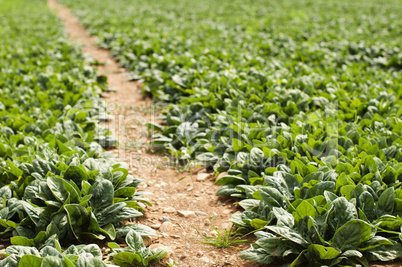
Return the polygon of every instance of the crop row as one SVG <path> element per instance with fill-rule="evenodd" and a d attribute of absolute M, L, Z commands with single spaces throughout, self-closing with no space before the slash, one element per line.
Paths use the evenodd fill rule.
<path fill-rule="evenodd" d="M 110 2 L 63 0 L 80 18 L 82 22 L 99 40 L 99 45 L 108 49 L 126 67 L 132 71 L 132 78 L 144 82 L 143 92 L 153 95 L 156 101 L 170 103 L 162 118 L 163 124 L 149 124 L 157 133 L 152 141 L 155 146 L 162 146 L 185 163 L 195 159 L 213 166 L 216 174 L 227 172 L 216 184 L 223 185 L 216 194 L 244 198 L 239 203 L 246 211 L 232 217 L 232 222 L 245 232 L 257 230 L 258 241 L 239 255 L 244 258 L 268 264 L 279 260 L 294 264 L 305 263 L 311 265 L 366 264 L 372 260 L 388 261 L 402 256 L 401 232 L 402 192 L 402 98 L 401 4 L 397 1 L 382 2 L 374 1 L 270 1 L 204 1 L 176 0 L 164 2 L 153 0 L 119 0 Z"/>
<path fill-rule="evenodd" d="M 137 261 L 156 262 L 166 254 L 164 248 L 151 252 L 143 246 L 141 235 L 154 235 L 155 231 L 141 224 L 123 225 L 124 220 L 141 216 L 148 202 L 143 198 L 144 192 L 137 192 L 136 188 L 141 181 L 130 175 L 124 165 L 116 160 L 111 152 L 104 152 L 103 147 L 114 146 L 116 142 L 108 130 L 100 125 L 98 121 L 106 119 L 105 103 L 100 97 L 100 93 L 105 90 L 104 77 L 98 76 L 88 60 L 83 57 L 80 48 L 68 41 L 60 21 L 47 7 L 44 0 L 24 0 L 8 1 L 0 0 L 0 36 L 2 43 L 0 50 L 0 217 L 0 236 L 3 240 L 10 238 L 11 245 L 1 252 L 6 258 L 0 261 L 0 266 L 104 266 L 111 262 L 103 262 L 101 249 L 95 244 L 84 245 L 94 239 L 111 241 L 125 236 L 129 247 L 124 250 L 114 243 L 109 244 L 113 250 L 114 262 L 119 265 Z M 78 242 L 84 244 L 64 247 Z"/>

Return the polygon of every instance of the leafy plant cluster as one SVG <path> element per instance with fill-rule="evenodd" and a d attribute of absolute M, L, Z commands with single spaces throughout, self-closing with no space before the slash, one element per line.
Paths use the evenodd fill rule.
<path fill-rule="evenodd" d="M 101 250 L 97 244 L 91 244 L 71 245 L 66 249 L 62 249 L 56 235 L 51 236 L 44 245 L 39 248 L 27 246 L 17 245 L 8 246 L 3 253 L 6 257 L 4 260 L 0 261 L 0 266 L 5 266 L 9 267 L 18 266 L 22 267 L 43 266 L 64 266 L 68 267 L 79 266 L 98 266 L 146 266 L 157 263 L 161 259 L 167 255 L 167 247 L 162 247 L 152 250 L 145 247 L 140 234 L 131 228 L 126 237 L 126 242 L 129 248 L 121 248 L 117 243 L 111 242 L 108 244 L 112 251 L 108 257 L 113 257 L 114 264 L 108 260 L 103 260 L 103 255 Z"/>
<path fill-rule="evenodd" d="M 0 37 L 3 41 L 0 52 L 0 239 L 10 238 L 11 245 L 2 252 L 8 257 L 0 262 L 1 266 L 102 266 L 102 254 L 96 245 L 71 246 L 66 251 L 61 248 L 73 243 L 87 243 L 94 239 L 114 240 L 125 236 L 131 231 L 138 235 L 156 235 L 154 230 L 141 224 L 123 225 L 124 220 L 141 216 L 148 202 L 143 198 L 144 192 L 137 192 L 136 188 L 141 181 L 129 174 L 126 168 L 109 152 L 104 152 L 103 147 L 113 147 L 116 142 L 108 130 L 100 125 L 99 121 L 107 118 L 105 104 L 99 96 L 102 90 L 106 90 L 105 77 L 97 76 L 89 61 L 84 58 L 79 48 L 68 41 L 58 18 L 48 9 L 44 0 L 17 0 L 13 1 L 0 1 Z"/>
<path fill-rule="evenodd" d="M 163 125 L 149 124 L 156 132 L 153 141 L 154 145 L 161 145 L 183 161 L 197 159 L 213 166 L 216 173 L 228 172 L 216 183 L 222 186 L 216 194 L 245 198 L 239 202 L 246 212 L 231 219 L 244 232 L 259 229 L 257 242 L 239 255 L 245 258 L 265 263 L 280 260 L 294 264 L 307 263 L 311 265 L 366 264 L 372 260 L 388 261 L 402 256 L 401 240 L 402 124 L 402 93 L 401 8 L 399 1 L 383 3 L 376 1 L 277 1 L 201 1 L 179 0 L 167 1 L 119 0 L 111 2 L 63 0 L 65 4 L 73 8 L 86 27 L 99 38 L 100 45 L 108 49 L 126 67 L 132 70 L 132 79 L 140 79 L 144 84 L 144 91 L 154 96 L 157 101 L 170 103 L 162 118 Z"/>

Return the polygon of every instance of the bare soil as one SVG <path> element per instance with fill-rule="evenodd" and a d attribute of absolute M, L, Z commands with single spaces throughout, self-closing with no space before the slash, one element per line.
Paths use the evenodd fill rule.
<path fill-rule="evenodd" d="M 120 146 L 114 150 L 118 156 L 126 161 L 130 173 L 144 181 L 139 187 L 139 190 L 151 193 L 148 198 L 153 204 L 137 222 L 147 225 L 157 230 L 158 236 L 147 241 L 148 245 L 155 247 L 162 245 L 170 247 L 168 255 L 158 266 L 244 266 L 250 267 L 263 265 L 238 258 L 238 253 L 250 245 L 243 244 L 228 248 L 218 248 L 213 246 L 200 244 L 191 237 L 199 237 L 194 227 L 198 229 L 203 235 L 212 236 L 217 235 L 209 223 L 211 221 L 217 227 L 227 228 L 231 226 L 229 219 L 233 213 L 241 211 L 233 199 L 227 199 L 214 196 L 219 187 L 214 184 L 214 176 L 204 168 L 200 167 L 185 171 L 181 171 L 182 166 L 177 165 L 172 168 L 172 164 L 167 157 L 155 154 L 149 153 L 149 138 L 144 123 L 154 121 L 158 113 L 151 101 L 140 94 L 140 84 L 136 82 L 130 82 L 125 74 L 127 70 L 123 68 L 109 55 L 109 51 L 97 47 L 95 37 L 89 35 L 69 9 L 59 4 L 54 0 L 49 0 L 48 5 L 64 22 L 65 30 L 71 40 L 81 45 L 83 53 L 104 64 L 97 66 L 98 73 L 107 77 L 109 87 L 115 89 L 115 92 L 104 93 L 104 97 L 112 116 L 106 124 L 118 139 Z M 180 211 L 192 211 L 188 217 L 180 215 Z"/>

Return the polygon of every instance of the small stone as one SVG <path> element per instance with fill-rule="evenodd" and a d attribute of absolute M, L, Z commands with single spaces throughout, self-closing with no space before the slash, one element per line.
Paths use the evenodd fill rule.
<path fill-rule="evenodd" d="M 162 237 L 166 238 L 170 236 L 166 233 L 162 233 L 162 235 L 161 233 Z"/>
<path fill-rule="evenodd" d="M 218 235 L 216 231 L 215 230 L 211 230 L 213 231 L 210 231 L 210 235 L 209 236 L 217 237 L 216 236 Z"/>
<path fill-rule="evenodd" d="M 201 257 L 199 260 L 199 261 L 207 263 L 210 263 L 211 262 L 209 258 L 207 257 Z"/>
<path fill-rule="evenodd" d="M 161 223 L 154 223 L 156 224 L 152 224 L 151 227 L 151 228 L 155 229 L 159 229 L 161 227 Z"/>
<path fill-rule="evenodd" d="M 145 246 L 150 246 L 152 242 L 152 238 L 149 236 L 142 236 L 143 241 Z"/>
<path fill-rule="evenodd" d="M 168 213 L 173 213 L 177 211 L 172 207 L 165 207 L 167 208 L 163 209 L 163 212 Z"/>
<path fill-rule="evenodd" d="M 177 213 L 181 216 L 186 218 L 195 216 L 195 212 L 193 211 L 178 210 Z"/>
<path fill-rule="evenodd" d="M 237 258 L 236 255 L 232 255 L 231 257 L 230 255 L 229 261 L 232 262 L 237 262 Z"/>
<path fill-rule="evenodd" d="M 162 233 L 166 233 L 172 230 L 173 226 L 174 225 L 170 222 L 165 222 L 163 223 L 162 223 L 159 229 Z"/>
<path fill-rule="evenodd" d="M 190 244 L 186 243 L 185 247 L 186 249 L 190 249 Z"/>
<path fill-rule="evenodd" d="M 196 255 L 198 256 L 202 256 L 204 253 L 202 251 L 198 251 Z"/>
<path fill-rule="evenodd" d="M 166 217 L 164 217 L 160 219 L 161 222 L 164 223 L 162 222 L 167 222 L 171 221 L 170 218 Z"/>
<path fill-rule="evenodd" d="M 199 216 L 207 216 L 207 213 L 200 211 L 195 211 L 195 214 Z"/>
<path fill-rule="evenodd" d="M 226 215 L 232 213 L 232 210 L 228 209 L 226 209 L 222 211 L 222 214 Z"/>
<path fill-rule="evenodd" d="M 199 181 L 205 181 L 209 176 L 210 178 L 210 174 L 208 173 L 198 173 L 197 176 L 196 180 Z"/>
<path fill-rule="evenodd" d="M 221 173 L 217 176 L 215 180 L 217 181 L 223 177 L 228 175 L 228 173 L 227 172 L 223 172 Z"/>
<path fill-rule="evenodd" d="M 180 258 L 180 260 L 184 260 L 187 256 L 188 255 L 181 255 Z"/>
<path fill-rule="evenodd" d="M 209 224 L 210 226 L 210 220 L 209 219 L 205 219 L 204 221 L 204 225 L 208 226 Z"/>
<path fill-rule="evenodd" d="M 197 173 L 199 174 L 202 173 L 207 173 L 207 169 L 205 168 L 200 169 Z"/>
<path fill-rule="evenodd" d="M 172 235 L 174 234 L 170 235 L 172 238 L 176 239 L 180 239 L 180 236 L 178 235 Z"/>

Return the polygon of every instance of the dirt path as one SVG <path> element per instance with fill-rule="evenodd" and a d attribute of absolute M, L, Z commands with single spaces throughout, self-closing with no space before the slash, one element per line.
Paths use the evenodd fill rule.
<path fill-rule="evenodd" d="M 144 217 L 139 219 L 140 222 L 156 229 L 159 237 L 148 240 L 152 247 L 163 245 L 171 246 L 169 252 L 165 259 L 159 266 L 262 266 L 255 263 L 243 260 L 237 256 L 241 249 L 248 247 L 248 243 L 236 247 L 223 249 L 201 244 L 190 238 L 198 236 L 193 226 L 197 228 L 203 235 L 212 236 L 216 233 L 208 222 L 211 217 L 215 226 L 228 228 L 230 215 L 239 211 L 233 200 L 219 198 L 214 195 L 218 188 L 210 179 L 212 175 L 202 168 L 197 168 L 189 172 L 181 172 L 172 168 L 165 157 L 147 153 L 149 140 L 144 124 L 155 119 L 155 112 L 150 99 L 145 99 L 139 92 L 140 85 L 135 82 L 129 82 L 124 74 L 126 71 L 110 56 L 108 51 L 97 47 L 95 38 L 89 35 L 87 31 L 80 25 L 76 17 L 71 14 L 70 10 L 57 3 L 53 0 L 49 0 L 48 5 L 64 21 L 65 29 L 71 40 L 81 45 L 83 52 L 98 61 L 105 64 L 97 67 L 99 73 L 107 77 L 108 85 L 117 91 L 104 94 L 109 110 L 112 116 L 111 120 L 106 124 L 119 140 L 120 146 L 114 151 L 128 163 L 130 173 L 136 177 L 143 179 L 144 183 L 140 185 L 139 190 L 150 192 L 149 199 L 154 206 L 148 208 Z"/>

